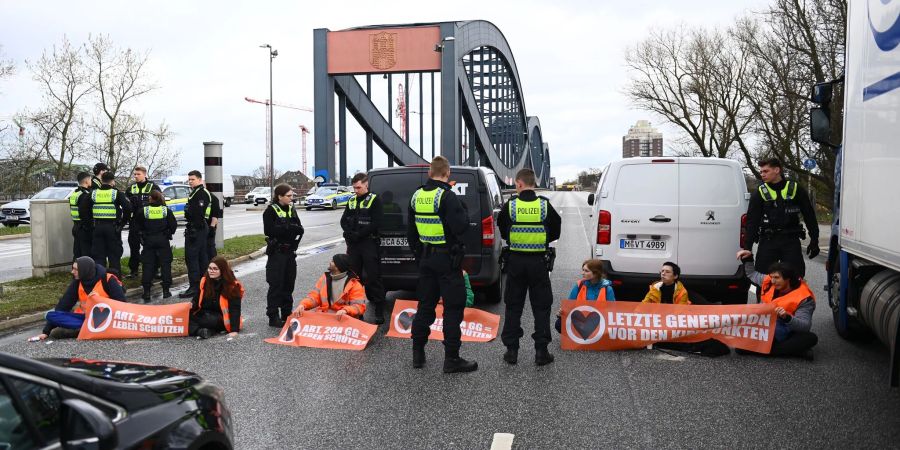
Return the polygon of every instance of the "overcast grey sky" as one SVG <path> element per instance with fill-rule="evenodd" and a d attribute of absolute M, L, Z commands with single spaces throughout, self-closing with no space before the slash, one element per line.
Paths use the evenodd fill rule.
<path fill-rule="evenodd" d="M 173 145 L 181 155 L 180 173 L 202 166 L 202 141 L 224 141 L 225 173 L 246 174 L 265 162 L 265 107 L 244 102 L 243 97 L 268 98 L 268 56 L 258 45 L 268 43 L 278 50 L 274 71 L 275 101 L 304 106 L 313 105 L 312 56 L 312 30 L 316 28 L 342 29 L 361 25 L 483 19 L 493 22 L 504 33 L 514 53 L 523 87 L 527 114 L 540 117 L 545 141 L 550 143 L 553 174 L 560 181 L 573 177 L 582 168 L 599 167 L 621 156 L 621 137 L 637 119 L 650 119 L 670 140 L 675 132 L 647 112 L 632 109 L 621 90 L 627 80 L 622 59 L 627 47 L 636 43 L 653 27 L 670 27 L 681 23 L 711 26 L 727 25 L 745 11 L 760 11 L 768 2 L 764 0 L 602 1 L 478 1 L 432 2 L 412 1 L 246 2 L 239 4 L 220 1 L 0 1 L 0 40 L 6 57 L 15 61 L 18 73 L 0 86 L 0 117 L 9 116 L 26 107 L 37 107 L 40 95 L 25 66 L 25 60 L 38 59 L 42 50 L 60 42 L 64 34 L 75 43 L 85 42 L 89 33 L 107 33 L 118 46 L 150 50 L 149 75 L 161 88 L 146 97 L 132 110 L 143 113 L 150 124 L 165 119 L 177 134 Z M 275 160 L 278 170 L 297 170 L 300 165 L 300 123 L 312 128 L 312 113 L 275 108 Z M 357 134 L 351 130 L 350 173 L 365 166 Z M 313 136 L 308 137 L 311 166 Z M 385 157 L 378 156 L 375 165 L 385 165 Z"/>

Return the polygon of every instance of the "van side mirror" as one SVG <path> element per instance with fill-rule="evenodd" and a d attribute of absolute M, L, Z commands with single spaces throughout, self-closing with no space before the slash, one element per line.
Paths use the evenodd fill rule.
<path fill-rule="evenodd" d="M 814 103 L 821 105 L 826 105 L 831 102 L 832 98 L 833 91 L 834 81 L 830 81 L 832 82 L 827 82 L 815 84 L 813 88 L 811 99 Z"/>
<path fill-rule="evenodd" d="M 78 399 L 63 400 L 61 411 L 62 426 L 60 435 L 63 448 L 82 448 L 115 449 L 118 443 L 117 432 L 110 418 L 100 410 L 84 400 Z"/>
<path fill-rule="evenodd" d="M 587 199 L 587 203 L 591 206 L 593 206 L 595 201 L 595 195 L 594 193 L 590 193 Z"/>
<path fill-rule="evenodd" d="M 817 107 L 810 109 L 810 129 L 811 139 L 816 143 L 833 146 L 830 141 L 831 129 L 827 108 Z"/>

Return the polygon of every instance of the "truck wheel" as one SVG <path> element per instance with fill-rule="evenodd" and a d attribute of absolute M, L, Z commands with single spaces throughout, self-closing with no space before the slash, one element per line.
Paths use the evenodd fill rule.
<path fill-rule="evenodd" d="M 892 347 L 900 322 L 900 274 L 891 270 L 882 270 L 873 276 L 863 287 L 860 298 L 860 308 L 859 315 L 861 319 L 876 336 L 888 347 Z"/>
<path fill-rule="evenodd" d="M 224 207 L 230 207 L 232 204 L 232 198 L 228 197 L 226 197 L 224 201 Z"/>

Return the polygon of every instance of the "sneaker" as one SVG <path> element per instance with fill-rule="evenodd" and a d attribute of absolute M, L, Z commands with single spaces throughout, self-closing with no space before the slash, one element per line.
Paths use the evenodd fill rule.
<path fill-rule="evenodd" d="M 535 365 L 541 366 L 549 364 L 554 362 L 554 356 L 546 349 L 537 349 L 535 356 Z"/>
<path fill-rule="evenodd" d="M 513 365 L 517 364 L 518 350 L 519 349 L 509 348 L 506 351 L 503 356 L 503 360 L 507 363 Z"/>
<path fill-rule="evenodd" d="M 78 329 L 72 329 L 66 328 L 58 327 L 50 331 L 49 337 L 56 340 L 63 339 L 72 339 L 77 338 L 80 330 Z"/>
<path fill-rule="evenodd" d="M 200 328 L 197 332 L 199 338 L 202 339 L 208 339 L 212 336 L 212 332 L 210 329 L 206 328 Z"/>
<path fill-rule="evenodd" d="M 443 369 L 443 373 L 464 373 L 476 371 L 478 367 L 477 361 L 468 361 L 459 357 L 445 357 Z"/>

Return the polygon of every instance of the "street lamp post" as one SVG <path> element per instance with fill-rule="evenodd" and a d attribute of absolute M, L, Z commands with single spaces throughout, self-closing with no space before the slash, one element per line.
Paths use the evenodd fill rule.
<path fill-rule="evenodd" d="M 274 149 L 273 136 L 274 132 L 273 111 L 274 107 L 273 90 L 273 80 L 272 71 L 274 58 L 278 56 L 278 51 L 272 49 L 271 45 L 267 44 L 264 44 L 259 47 L 269 49 L 270 62 L 269 73 L 270 77 L 270 81 L 269 85 L 270 89 L 270 93 L 268 102 L 269 116 L 269 128 L 268 132 L 269 146 L 268 153 L 269 169 L 270 201 L 274 202 Z"/>

